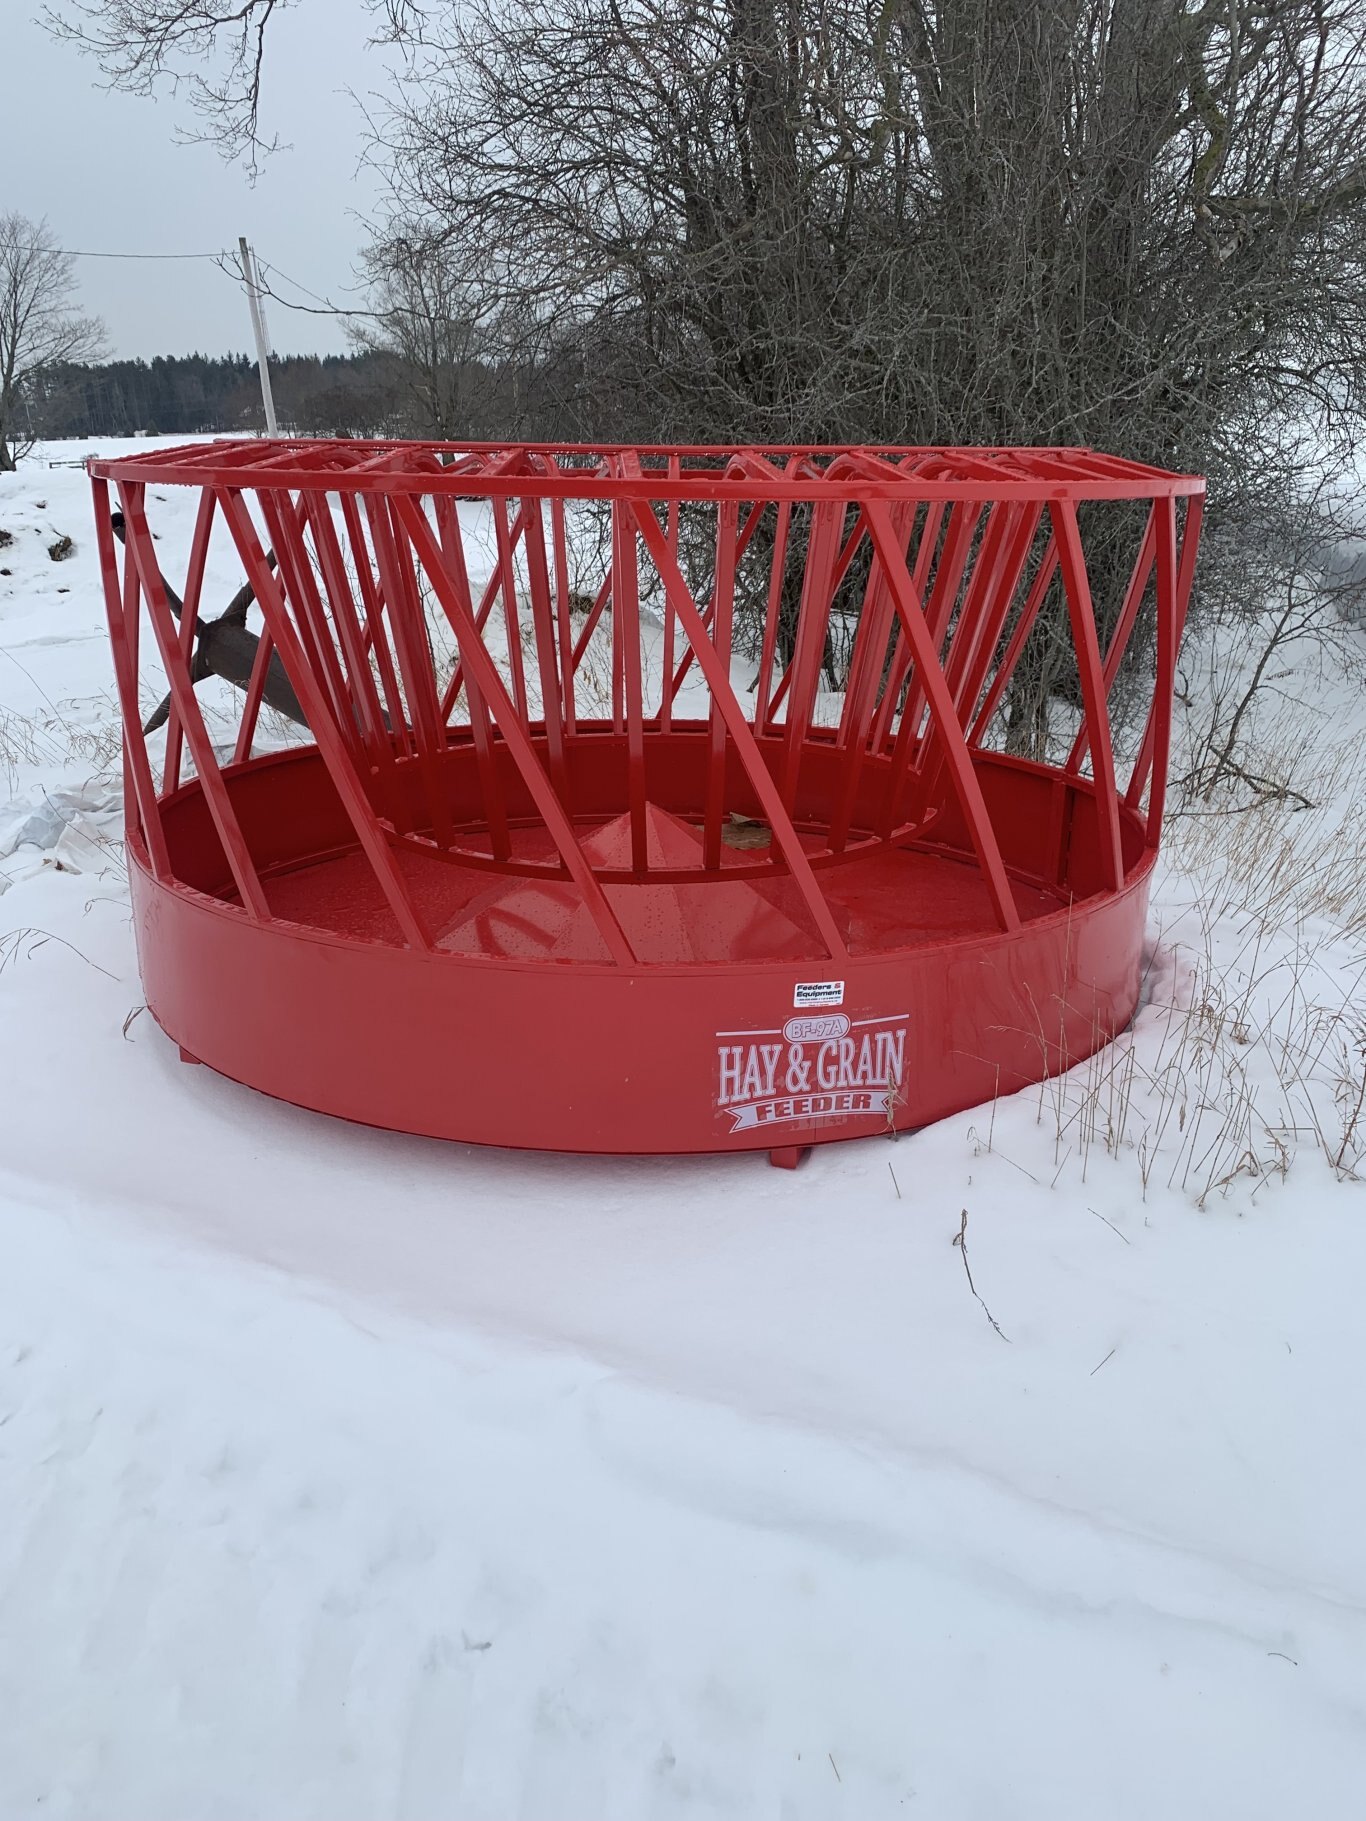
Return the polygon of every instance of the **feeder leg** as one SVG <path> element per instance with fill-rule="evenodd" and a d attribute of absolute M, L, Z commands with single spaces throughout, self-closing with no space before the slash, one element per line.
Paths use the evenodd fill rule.
<path fill-rule="evenodd" d="M 790 1146 L 771 1149 L 769 1153 L 770 1164 L 775 1167 L 791 1170 L 795 1170 L 808 1157 L 811 1146 Z"/>
<path fill-rule="evenodd" d="M 202 1060 L 194 1055 L 182 1045 L 178 1046 L 180 1059 L 183 1063 L 199 1065 Z"/>

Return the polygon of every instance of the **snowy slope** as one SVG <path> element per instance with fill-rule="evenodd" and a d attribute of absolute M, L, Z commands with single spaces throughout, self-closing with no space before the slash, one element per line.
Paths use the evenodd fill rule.
<path fill-rule="evenodd" d="M 108 670 L 83 474 L 34 465 L 1 481 L 0 620 L 0 951 L 0 1815 L 140 1821 L 259 1817 L 781 1817 L 788 1821 L 922 1814 L 940 1821 L 1356 1815 L 1366 1779 L 1366 1567 L 1359 1541 L 1366 1449 L 1359 1283 L 1366 1270 L 1366 1206 L 1336 1060 L 1349 1070 L 1362 957 L 1361 906 L 1314 883 L 1340 864 L 1352 778 L 1333 756 L 1366 725 L 1359 690 L 1305 673 L 1305 694 L 1333 704 L 1322 765 L 1341 795 L 1309 817 L 1268 810 L 1231 858 L 1197 819 L 1177 825 L 1154 909 L 1148 1001 L 1130 1038 L 1068 1079 L 906 1138 L 823 1148 L 795 1175 L 750 1158 L 610 1162 L 483 1151 L 360 1130 L 273 1102 L 179 1060 L 141 1004 L 116 836 Z M 1318 856 L 1256 915 L 1231 886 L 1248 846 Z M 67 563 L 47 559 L 46 530 L 77 538 Z"/>

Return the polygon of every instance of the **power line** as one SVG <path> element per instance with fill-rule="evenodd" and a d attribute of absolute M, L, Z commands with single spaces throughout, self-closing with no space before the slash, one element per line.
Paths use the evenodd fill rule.
<path fill-rule="evenodd" d="M 231 279 L 240 283 L 240 275 L 235 256 L 225 249 L 215 252 L 155 253 L 86 250 L 22 244 L 14 246 L 13 251 L 27 254 L 44 253 L 62 257 L 110 260 L 155 261 L 205 261 L 214 263 Z M 286 308 L 302 313 L 320 315 L 368 317 L 378 319 L 389 313 L 357 308 L 338 307 L 269 262 L 261 262 L 260 273 L 278 276 L 298 291 L 313 299 L 318 308 L 288 300 L 262 283 L 259 292 Z"/>
<path fill-rule="evenodd" d="M 270 262 L 257 260 L 258 295 L 294 312 L 319 316 L 346 317 L 365 317 L 380 321 L 393 312 L 384 313 L 365 309 L 338 307 L 292 278 Z M 296 302 L 285 298 L 267 282 L 268 275 L 274 275 L 315 300 L 317 307 Z M 234 256 L 226 252 L 216 257 L 223 274 L 237 282 L 241 281 L 240 269 Z"/>
<path fill-rule="evenodd" d="M 260 273 L 278 277 L 315 301 L 316 307 L 286 299 L 268 283 L 262 282 L 260 293 L 290 311 L 318 316 L 329 316 L 341 318 L 364 318 L 379 322 L 390 322 L 396 317 L 407 316 L 424 320 L 429 316 L 427 312 L 399 304 L 393 304 L 383 310 L 337 306 L 293 278 L 271 262 L 260 262 Z M 231 268 L 224 266 L 224 270 L 232 276 Z"/>
<path fill-rule="evenodd" d="M 288 275 L 280 268 L 267 261 L 263 263 L 263 273 L 276 275 L 322 307 L 314 308 L 285 299 L 272 289 L 267 288 L 267 295 L 284 307 L 302 313 L 341 316 L 362 316 L 375 319 L 382 319 L 383 313 L 365 309 L 339 307 Z"/>
<path fill-rule="evenodd" d="M 216 261 L 219 255 L 215 253 L 145 253 L 89 251 L 58 249 L 64 256 L 82 258 L 147 261 Z"/>
<path fill-rule="evenodd" d="M 35 245 L 22 245 L 13 248 L 20 253 L 48 253 L 62 257 L 123 260 L 178 261 L 218 261 L 223 255 L 219 253 L 141 253 L 79 250 Z"/>
<path fill-rule="evenodd" d="M 359 308 L 339 307 L 268 262 L 260 262 L 257 277 L 257 298 L 268 297 L 286 309 L 305 314 L 385 320 L 387 316 L 406 313 L 401 310 L 384 312 Z M 212 262 L 226 276 L 238 284 L 243 281 L 236 258 L 226 250 L 215 252 L 157 253 L 73 249 L 33 244 L 18 244 L 11 249 L 19 253 L 34 254 L 40 253 L 69 258 L 166 262 Z M 313 306 L 287 299 L 263 281 L 265 273 L 276 276 L 314 301 Z"/>

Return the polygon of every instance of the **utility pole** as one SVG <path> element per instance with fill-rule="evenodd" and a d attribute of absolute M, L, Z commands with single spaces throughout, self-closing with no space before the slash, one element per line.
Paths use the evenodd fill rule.
<path fill-rule="evenodd" d="M 244 236 L 239 238 L 240 263 L 248 297 L 256 348 L 266 428 L 269 436 L 276 437 L 278 430 L 268 365 L 268 349 L 260 299 L 260 288 L 252 252 Z"/>

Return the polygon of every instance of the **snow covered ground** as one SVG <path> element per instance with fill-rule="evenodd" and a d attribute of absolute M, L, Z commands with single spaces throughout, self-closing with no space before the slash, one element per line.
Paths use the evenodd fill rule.
<path fill-rule="evenodd" d="M 613 1820 L 715 1816 L 1003 1821 L 1359 1815 L 1366 1789 L 1365 1202 L 1352 1097 L 1363 1066 L 1366 932 L 1356 788 L 1366 707 L 1360 684 L 1304 665 L 1277 683 L 1322 807 L 1176 820 L 1154 904 L 1148 999 L 1131 1036 L 1066 1079 L 908 1137 L 823 1148 L 794 1175 L 752 1158 L 617 1162 L 484 1151 L 365 1131 L 272 1102 L 179 1059 L 141 1004 L 120 856 L 112 694 L 85 480 L 55 447 L 0 483 L 0 831 L 0 1815 L 123 1821 Z M 189 532 L 169 502 L 166 538 Z"/>

